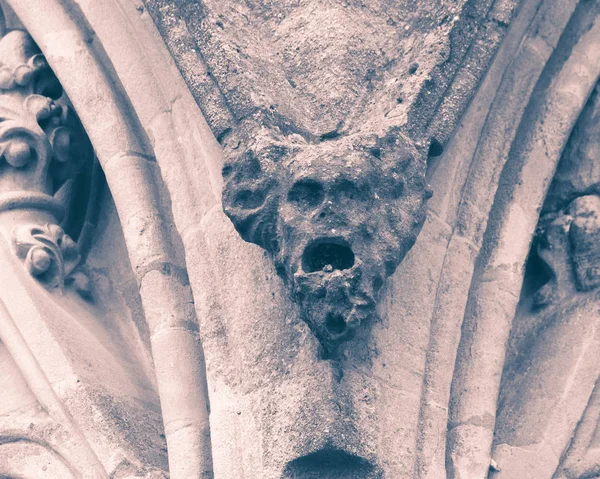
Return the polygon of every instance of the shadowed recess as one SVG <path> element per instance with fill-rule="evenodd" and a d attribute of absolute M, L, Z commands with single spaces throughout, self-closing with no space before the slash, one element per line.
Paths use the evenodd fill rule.
<path fill-rule="evenodd" d="M 309 273 L 321 270 L 327 266 L 331 266 L 332 270 L 343 270 L 352 268 L 356 257 L 348 244 L 341 240 L 317 240 L 308 245 L 305 249 L 302 258 L 302 267 L 304 272 Z"/>
<path fill-rule="evenodd" d="M 281 479 L 378 479 L 382 477 L 381 472 L 368 461 L 358 456 L 352 455 L 340 450 L 330 449 L 326 449 L 295 459 L 287 464 Z"/>
<path fill-rule="evenodd" d="M 346 328 L 346 322 L 343 316 L 338 314 L 328 313 L 326 320 L 326 326 L 329 331 L 334 334 L 341 334 L 345 332 Z"/>
<path fill-rule="evenodd" d="M 427 164 L 426 177 L 427 181 L 430 181 L 435 171 L 439 165 L 442 156 L 444 151 L 444 147 L 436 138 L 432 138 L 429 148 L 428 153 Z"/>
<path fill-rule="evenodd" d="M 324 196 L 323 186 L 319 182 L 312 180 L 307 180 L 303 179 L 295 183 L 288 194 L 288 201 L 289 201 L 303 208 L 313 208 L 319 205 L 323 202 Z"/>

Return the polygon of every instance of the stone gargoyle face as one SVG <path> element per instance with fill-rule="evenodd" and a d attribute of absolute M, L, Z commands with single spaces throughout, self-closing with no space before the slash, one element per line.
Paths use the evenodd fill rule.
<path fill-rule="evenodd" d="M 355 136 L 312 144 L 295 135 L 284 140 L 257 138 L 239 157 L 226 161 L 223 171 L 225 182 L 223 197 L 225 210 L 244 240 L 260 245 L 272 255 L 278 272 L 291 289 L 292 297 L 300 305 L 303 317 L 328 354 L 334 354 L 341 343 L 352 338 L 357 327 L 375 313 L 377 296 L 387 277 L 391 275 L 413 244 L 424 220 L 424 202 L 430 194 L 425 181 L 425 165 L 409 142 L 396 130 L 392 130 L 384 138 Z"/>

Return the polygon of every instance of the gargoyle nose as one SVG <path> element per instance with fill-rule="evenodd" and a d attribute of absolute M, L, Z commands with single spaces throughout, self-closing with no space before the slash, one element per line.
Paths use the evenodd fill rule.
<path fill-rule="evenodd" d="M 335 213 L 333 205 L 330 201 L 329 201 L 324 204 L 319 213 L 317 216 L 320 219 L 330 218 Z"/>
<path fill-rule="evenodd" d="M 328 239 L 317 239 L 308 244 L 303 253 L 302 258 L 302 268 L 305 273 L 310 273 L 323 270 L 330 273 L 334 270 L 345 270 L 353 267 L 355 260 L 355 256 L 353 251 L 349 244 L 345 241 L 340 239 Z"/>

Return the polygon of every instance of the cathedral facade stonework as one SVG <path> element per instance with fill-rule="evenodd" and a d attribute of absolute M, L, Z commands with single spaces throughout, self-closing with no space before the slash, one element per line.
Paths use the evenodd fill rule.
<path fill-rule="evenodd" d="M 0 478 L 167 479 L 591 479 L 600 477 L 600 254 L 600 3 L 595 0 L 244 0 L 0 0 Z"/>

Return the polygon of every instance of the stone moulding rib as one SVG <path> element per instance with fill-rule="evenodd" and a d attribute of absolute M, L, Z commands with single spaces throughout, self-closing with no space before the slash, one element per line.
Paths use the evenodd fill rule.
<path fill-rule="evenodd" d="M 435 438 L 447 425 L 448 411 L 434 405 L 451 403 L 455 413 L 455 393 L 450 393 L 451 369 L 447 369 L 448 374 L 442 374 L 447 365 L 454 366 L 458 348 L 468 291 L 474 287 L 471 279 L 496 192 L 500 175 L 509 156 L 511 147 L 519 141 L 515 136 L 534 88 L 576 6 L 576 1 L 565 2 L 532 0 L 523 2 L 517 17 L 513 22 L 496 59 L 501 64 L 505 62 L 504 73 L 499 85 L 486 91 L 495 93 L 487 106 L 485 89 L 481 99 L 476 98 L 471 108 L 484 104 L 486 117 L 476 135 L 469 134 L 471 126 L 467 124 L 457 131 L 458 143 L 448 146 L 447 152 L 454 146 L 454 155 L 466 155 L 470 164 L 466 178 L 461 178 L 462 192 L 449 197 L 449 204 L 440 205 L 442 214 L 454 228 L 438 289 L 430 336 L 423 393 L 421 416 L 422 440 L 417 472 L 422 478 L 437 478 L 446 471 L 446 465 L 452 463 L 451 455 L 467 464 L 477 463 L 478 470 L 467 477 L 483 477 L 487 475 L 490 444 L 483 456 L 471 462 L 465 459 L 465 450 L 457 451 L 451 437 L 447 444 L 432 448 L 426 445 L 436 444 Z M 461 237 L 469 239 L 474 248 L 468 249 L 460 244 Z M 464 270 L 464 281 L 456 281 L 455 269 Z M 449 477 L 459 477 L 460 467 L 453 472 L 450 464 Z M 513 48 L 513 54 L 505 57 L 506 47 Z M 477 115 L 476 111 L 467 113 L 466 119 Z M 483 81 L 482 88 L 492 80 L 488 77 Z M 467 441 L 471 449 L 479 445 Z M 455 374 L 461 375 L 458 365 Z M 493 409 L 489 414 L 494 417 Z"/>
<path fill-rule="evenodd" d="M 494 111 L 503 108 L 507 88 L 512 95 L 515 87 L 502 77 L 511 69 L 515 69 L 514 62 L 523 38 L 531 28 L 531 24 L 539 11 L 541 0 L 527 0 L 521 6 L 490 69 L 463 120 L 464 126 L 458 129 L 448 146 L 445 154 L 456 163 L 455 157 L 466 163 L 456 168 L 455 181 L 457 192 L 446 193 L 442 204 L 432 206 L 438 211 L 442 220 L 448 223 L 453 230 L 437 289 L 434 311 L 431 321 L 430 338 L 427 354 L 420 418 L 421 430 L 416 474 L 421 478 L 436 479 L 445 473 L 445 439 L 438 441 L 439 434 L 447 427 L 449 401 L 453 367 L 460 338 L 460 325 L 463 318 L 470 281 L 481 243 L 476 227 L 461 227 L 461 218 L 470 218 L 470 223 L 476 223 L 475 219 L 486 221 L 496 188 L 488 186 L 489 178 L 471 174 L 475 169 L 488 171 L 488 177 L 501 168 L 504 157 L 497 144 L 489 150 L 497 152 L 495 156 L 481 153 L 482 143 L 503 140 L 490 134 L 496 124 Z M 498 115 L 507 126 L 503 134 L 514 133 L 533 85 L 526 84 L 520 87 L 529 89 L 523 95 L 525 101 L 517 102 L 519 109 L 509 109 L 510 114 Z M 457 281 L 456 269 L 464 272 L 463 281 Z M 474 193 L 482 191 L 487 195 L 482 202 Z M 435 184 L 435 176 L 433 186 L 438 193 L 445 185 Z M 468 210 L 469 214 L 461 216 L 461 210 Z M 505 83 L 503 93 L 501 84 Z"/>
<path fill-rule="evenodd" d="M 171 477 L 185 479 L 212 477 L 212 466 L 204 365 L 194 312 L 189 306 L 193 301 L 189 284 L 181 282 L 171 271 L 178 268 L 148 268 L 152 264 L 168 264 L 179 266 L 173 255 L 171 241 L 158 200 L 157 165 L 143 158 L 153 156 L 152 150 L 145 142 L 138 122 L 125 96 L 121 95 L 117 79 L 111 77 L 111 68 L 104 56 L 104 51 L 82 22 L 77 22 L 61 1 L 9 0 L 9 4 L 40 47 L 71 100 L 91 140 L 106 176 L 121 222 L 131 262 L 140 286 L 140 294 L 151 333 L 151 344 L 165 428 Z M 156 297 L 157 287 L 160 292 L 160 305 Z M 177 356 L 177 367 L 172 366 Z"/>
<path fill-rule="evenodd" d="M 447 460 L 452 466 L 449 477 L 484 477 L 489 467 L 498 395 L 506 348 L 520 293 L 525 263 L 538 219 L 540 208 L 572 129 L 600 75 L 600 19 L 589 20 L 591 28 L 579 25 L 577 41 L 570 54 L 540 96 L 534 95 L 534 100 L 512 146 L 507 167 L 515 180 L 498 191 L 491 215 L 486 256 L 482 260 L 470 291 L 452 387 Z M 475 417 L 491 417 L 493 423 L 482 426 L 470 424 Z M 556 18 L 551 11 L 546 13 L 546 18 Z M 565 8 L 564 4 L 554 8 Z"/>

